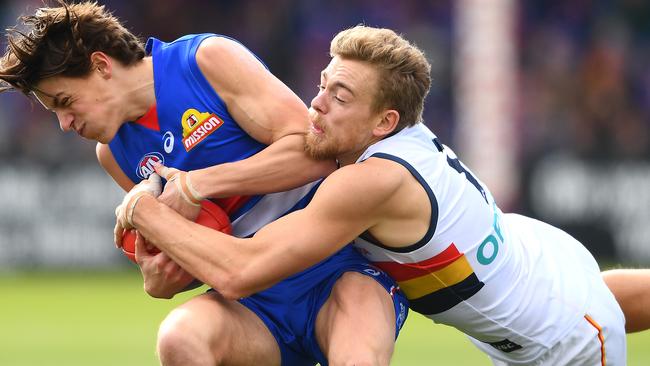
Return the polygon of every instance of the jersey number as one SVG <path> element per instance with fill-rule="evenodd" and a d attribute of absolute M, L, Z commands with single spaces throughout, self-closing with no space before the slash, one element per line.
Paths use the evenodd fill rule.
<path fill-rule="evenodd" d="M 478 181 L 469 171 L 465 169 L 457 158 L 452 159 L 447 155 L 447 162 L 449 165 L 451 167 L 459 173 L 464 173 L 466 178 L 480 193 L 486 202 L 489 204 L 484 188 L 480 185 Z"/>

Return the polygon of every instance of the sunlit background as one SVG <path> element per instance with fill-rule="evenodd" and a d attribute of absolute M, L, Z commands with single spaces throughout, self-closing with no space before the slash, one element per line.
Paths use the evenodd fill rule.
<path fill-rule="evenodd" d="M 424 50 L 432 65 L 433 84 L 425 108 L 425 123 L 490 187 L 504 211 L 523 213 L 557 225 L 581 240 L 603 266 L 650 266 L 650 20 L 650 2 L 643 0 L 546 0 L 524 1 L 505 0 L 419 1 L 371 0 L 257 0 L 245 1 L 118 0 L 102 2 L 133 31 L 144 39 L 151 35 L 167 42 L 188 33 L 213 32 L 235 37 L 258 55 L 270 69 L 308 104 L 315 94 L 320 71 L 328 62 L 329 41 L 340 30 L 361 23 L 397 30 Z M 134 270 L 112 245 L 113 210 L 123 194 L 95 162 L 94 143 L 60 131 L 55 117 L 19 93 L 0 94 L 0 277 L 32 272 Z M 3 29 L 13 25 L 20 14 L 31 13 L 43 3 L 39 0 L 5 0 L 0 2 L 0 23 Z"/>

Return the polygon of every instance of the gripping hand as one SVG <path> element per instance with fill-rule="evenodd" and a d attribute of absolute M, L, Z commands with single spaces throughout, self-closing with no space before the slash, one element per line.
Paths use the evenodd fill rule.
<path fill-rule="evenodd" d="M 156 198 L 161 194 L 162 190 L 161 180 L 160 176 L 154 173 L 146 180 L 142 181 L 131 189 L 125 196 L 121 204 L 115 208 L 116 220 L 116 224 L 114 230 L 114 240 L 117 247 L 121 247 L 122 238 L 124 231 L 134 227 L 132 219 L 134 210 L 138 200 L 145 195 L 149 195 Z"/>

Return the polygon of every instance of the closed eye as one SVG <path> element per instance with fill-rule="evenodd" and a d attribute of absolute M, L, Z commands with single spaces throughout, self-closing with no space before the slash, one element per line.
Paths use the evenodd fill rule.
<path fill-rule="evenodd" d="M 53 100 L 53 108 L 63 108 L 68 107 L 71 103 L 72 101 L 70 97 L 69 96 L 65 96 L 60 99 L 57 97 Z"/>

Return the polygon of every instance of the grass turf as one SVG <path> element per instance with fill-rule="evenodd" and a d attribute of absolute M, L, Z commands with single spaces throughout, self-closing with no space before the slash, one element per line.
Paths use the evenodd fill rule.
<path fill-rule="evenodd" d="M 155 354 L 155 339 L 158 324 L 170 310 L 200 290 L 180 295 L 171 301 L 151 299 L 142 291 L 142 282 L 136 269 L 121 272 L 99 273 L 46 273 L 0 274 L 0 292 L 2 297 L 0 308 L 0 365 L 15 366 L 30 366 L 35 365 L 65 366 L 90 365 L 153 366 L 158 364 Z M 448 327 L 437 325 L 412 312 L 398 341 L 392 365 L 402 366 L 419 365 L 490 365 L 488 359 L 471 345 L 460 333 Z M 628 336 L 628 365 L 650 365 L 650 330 Z"/>

